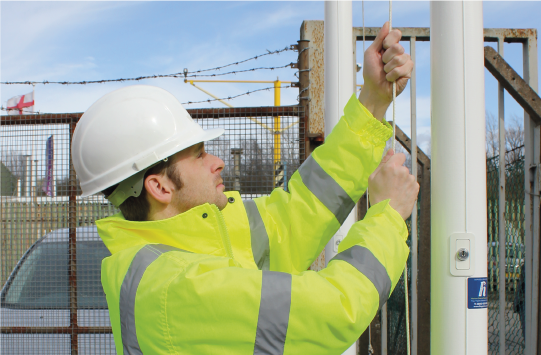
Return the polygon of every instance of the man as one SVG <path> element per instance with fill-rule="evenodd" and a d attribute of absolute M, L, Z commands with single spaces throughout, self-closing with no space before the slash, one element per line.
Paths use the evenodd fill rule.
<path fill-rule="evenodd" d="M 379 166 L 385 143 L 391 136 L 391 128 L 381 120 L 391 101 L 391 82 L 396 80 L 401 93 L 414 66 L 398 42 L 402 34 L 385 24 L 365 56 L 364 70 L 365 84 L 358 100 L 353 96 L 345 108 L 344 115 L 324 144 L 313 152 L 291 179 L 288 192 L 278 189 L 269 196 L 242 202 L 238 192 L 225 192 L 220 175 L 224 161 L 205 152 L 203 142 L 218 137 L 224 130 L 202 131 L 172 95 L 161 89 L 144 86 L 131 86 L 105 95 L 86 111 L 74 132 L 72 154 L 85 196 L 101 190 L 123 213 L 97 221 L 99 234 L 113 255 L 102 262 L 102 283 L 106 294 L 117 352 L 123 354 L 340 354 L 358 338 L 390 295 L 400 276 L 408 255 L 405 219 L 410 215 L 419 187 L 403 164 L 406 156 L 389 152 Z M 367 187 L 368 182 L 372 206 L 363 221 L 355 223 L 339 247 L 339 253 L 321 272 L 306 271 L 344 220 Z"/>

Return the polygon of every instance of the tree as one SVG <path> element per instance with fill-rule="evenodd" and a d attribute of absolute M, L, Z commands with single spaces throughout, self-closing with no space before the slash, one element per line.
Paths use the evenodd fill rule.
<path fill-rule="evenodd" d="M 524 155 L 524 131 L 522 121 L 518 115 L 513 114 L 506 120 L 505 135 L 505 161 L 507 165 L 521 159 Z M 499 155 L 499 135 L 498 120 L 495 115 L 489 112 L 486 112 L 486 155 L 487 159 L 493 158 Z"/>

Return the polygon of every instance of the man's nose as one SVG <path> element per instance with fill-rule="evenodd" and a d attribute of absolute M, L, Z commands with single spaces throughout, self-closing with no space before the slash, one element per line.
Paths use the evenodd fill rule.
<path fill-rule="evenodd" d="M 211 155 L 211 159 L 213 160 L 212 165 L 212 171 L 213 173 L 222 171 L 224 169 L 225 165 L 224 161 L 221 159 L 213 155 Z"/>

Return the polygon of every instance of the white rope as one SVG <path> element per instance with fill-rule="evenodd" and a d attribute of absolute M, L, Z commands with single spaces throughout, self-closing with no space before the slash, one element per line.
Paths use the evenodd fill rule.
<path fill-rule="evenodd" d="M 410 342 L 410 330 L 409 309 L 408 288 L 407 263 L 406 261 L 403 273 L 405 296 L 405 307 L 406 329 L 407 355 L 411 355 Z M 396 81 L 393 81 L 392 89 L 393 93 L 392 101 L 393 113 L 392 130 L 393 128 L 392 144 L 392 148 L 395 152 L 396 130 Z M 389 0 L 389 33 L 392 29 L 392 0 Z"/>
<path fill-rule="evenodd" d="M 365 65 L 364 61 L 365 45 L 365 29 L 364 8 L 364 0 L 362 0 L 362 15 L 363 37 L 363 70 Z M 368 355 L 372 355 L 375 353 L 374 352 L 372 344 L 371 331 L 371 322 L 368 327 L 369 335 L 368 333 L 369 338 L 368 347 Z M 369 207 L 369 193 L 368 188 L 367 186 L 366 193 L 366 211 L 368 211 Z"/>

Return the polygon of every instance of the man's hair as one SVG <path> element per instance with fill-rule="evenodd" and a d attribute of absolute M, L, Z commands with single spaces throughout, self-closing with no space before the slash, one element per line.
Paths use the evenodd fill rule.
<path fill-rule="evenodd" d="M 150 204 L 147 198 L 147 192 L 143 184 L 143 187 L 141 193 L 138 197 L 131 196 L 124 201 L 119 207 L 120 210 L 126 220 L 135 221 L 145 221 L 148 219 L 148 215 L 150 211 Z M 177 189 L 182 188 L 183 184 L 179 172 L 177 172 L 173 163 L 175 162 L 174 156 L 170 156 L 166 161 L 161 161 L 146 172 L 143 179 L 145 179 L 150 175 L 159 175 L 163 176 L 166 175 L 173 183 Z M 106 198 L 113 193 L 118 186 L 118 183 L 102 191 Z"/>

